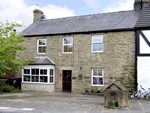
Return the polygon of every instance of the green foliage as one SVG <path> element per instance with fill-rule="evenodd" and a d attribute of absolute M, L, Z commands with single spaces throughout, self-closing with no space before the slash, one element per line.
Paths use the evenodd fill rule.
<path fill-rule="evenodd" d="M 0 82 L 0 88 L 2 85 L 1 80 Z"/>
<path fill-rule="evenodd" d="M 12 86 L 6 85 L 8 86 L 4 86 L 3 88 L 3 92 L 14 92 L 12 91 L 16 89 Z"/>
<path fill-rule="evenodd" d="M 89 89 L 88 88 L 84 91 L 89 92 Z"/>
<path fill-rule="evenodd" d="M 97 93 L 98 92 L 98 88 L 95 88 L 95 92 Z"/>
<path fill-rule="evenodd" d="M 0 92 L 3 92 L 3 88 L 4 87 L 0 86 Z"/>
<path fill-rule="evenodd" d="M 35 61 L 30 59 L 26 60 L 25 59 L 21 60 L 20 59 L 16 59 L 16 56 L 19 57 L 21 53 L 21 51 L 25 50 L 26 49 L 28 48 L 24 46 L 23 46 L 20 44 L 18 44 L 22 42 L 26 39 L 23 38 L 25 37 L 19 36 L 15 33 L 13 31 L 14 28 L 18 27 L 22 27 L 22 25 L 15 23 L 10 23 L 7 21 L 4 25 L 1 21 L 0 26 L 0 76 L 3 76 L 7 74 L 9 75 L 13 73 L 11 72 L 15 72 L 19 70 L 20 69 L 22 69 L 22 65 L 23 66 L 27 65 L 27 62 L 35 62 Z"/>

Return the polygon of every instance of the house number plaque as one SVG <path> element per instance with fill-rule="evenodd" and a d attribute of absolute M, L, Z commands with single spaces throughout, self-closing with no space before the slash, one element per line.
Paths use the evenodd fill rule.
<path fill-rule="evenodd" d="M 72 77 L 72 79 L 76 79 L 76 77 Z"/>

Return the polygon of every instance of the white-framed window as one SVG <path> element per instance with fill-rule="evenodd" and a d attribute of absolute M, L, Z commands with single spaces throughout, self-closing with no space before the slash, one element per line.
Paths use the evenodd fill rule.
<path fill-rule="evenodd" d="M 24 68 L 23 70 L 22 68 L 22 72 L 23 76 L 22 74 L 23 79 L 22 77 L 22 82 L 33 83 L 45 83 L 54 84 L 55 79 L 54 74 L 55 76 L 54 71 L 54 69 L 52 68 Z"/>
<path fill-rule="evenodd" d="M 96 35 L 92 36 L 92 37 L 91 41 L 92 39 L 91 51 L 94 52 L 103 52 L 103 35 Z"/>
<path fill-rule="evenodd" d="M 46 39 L 37 39 L 37 54 L 46 54 Z"/>
<path fill-rule="evenodd" d="M 63 53 L 73 53 L 73 37 L 64 37 L 63 40 L 63 45 L 62 49 Z"/>
<path fill-rule="evenodd" d="M 92 78 L 91 77 L 92 81 L 91 79 L 92 84 L 91 82 L 92 86 L 103 86 L 104 84 L 104 70 L 102 69 L 92 69 L 92 74 L 91 76 Z"/>

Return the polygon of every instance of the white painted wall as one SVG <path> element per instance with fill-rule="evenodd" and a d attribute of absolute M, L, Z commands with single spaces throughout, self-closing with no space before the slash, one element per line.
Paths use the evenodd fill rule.
<path fill-rule="evenodd" d="M 148 57 L 138 57 L 137 65 L 137 69 L 138 83 L 138 89 L 140 89 L 140 85 L 142 85 L 147 91 L 149 87 L 150 89 L 150 56 Z M 140 34 L 140 53 L 146 54 L 150 54 L 150 48 L 145 41 L 141 36 Z M 142 31 L 149 41 L 150 41 L 150 30 L 145 30 L 143 31 Z"/>
<path fill-rule="evenodd" d="M 138 57 L 138 63 L 137 61 L 138 65 L 137 63 L 138 67 L 138 73 L 137 71 L 138 79 L 138 90 L 140 87 L 140 85 L 142 85 L 144 89 L 145 88 L 147 91 L 149 87 L 150 89 L 150 57 Z"/>

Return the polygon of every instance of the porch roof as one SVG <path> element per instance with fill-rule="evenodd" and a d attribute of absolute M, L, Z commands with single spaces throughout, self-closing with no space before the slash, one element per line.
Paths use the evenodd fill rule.
<path fill-rule="evenodd" d="M 28 65 L 55 65 L 49 58 L 45 57 L 35 57 L 30 59 L 38 61 L 35 63 L 28 63 Z"/>

